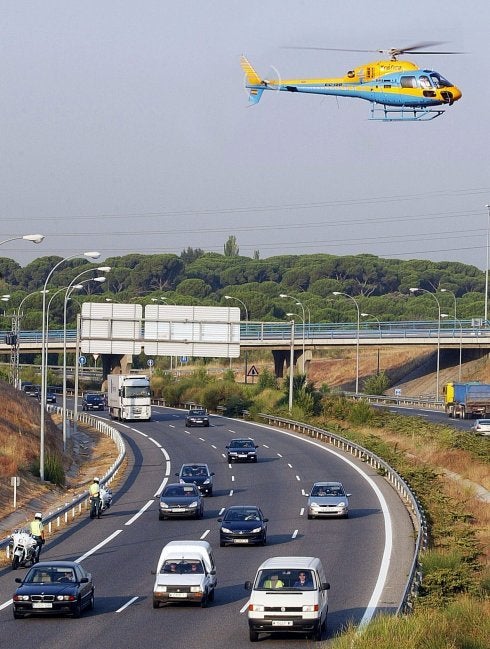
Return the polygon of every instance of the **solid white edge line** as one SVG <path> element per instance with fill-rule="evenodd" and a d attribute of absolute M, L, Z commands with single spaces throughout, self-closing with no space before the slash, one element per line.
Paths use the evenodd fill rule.
<path fill-rule="evenodd" d="M 162 492 L 168 481 L 168 476 L 164 478 L 158 489 L 155 493 L 153 497 L 155 498 L 159 496 Z"/>
<path fill-rule="evenodd" d="M 130 520 L 125 523 L 125 527 L 130 525 L 136 520 L 153 504 L 154 500 L 152 499 L 147 502 Z"/>
<path fill-rule="evenodd" d="M 124 530 L 121 529 L 116 531 L 104 540 L 87 552 L 80 557 L 75 559 L 75 563 L 80 563 L 88 557 L 95 553 L 99 549 L 108 543 L 112 540 L 119 534 Z"/>
<path fill-rule="evenodd" d="M 118 613 L 122 612 L 124 610 L 136 601 L 136 600 L 140 597 L 136 596 L 132 598 L 128 601 L 128 602 L 114 612 Z"/>

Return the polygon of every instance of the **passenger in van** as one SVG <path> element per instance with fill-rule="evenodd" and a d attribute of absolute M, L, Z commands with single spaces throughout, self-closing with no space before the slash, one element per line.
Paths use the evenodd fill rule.
<path fill-rule="evenodd" d="M 174 562 L 165 562 L 164 568 L 163 572 L 168 573 L 176 573 L 177 571 L 177 564 Z"/>
<path fill-rule="evenodd" d="M 298 579 L 295 581 L 294 586 L 296 588 L 311 588 L 313 585 L 310 573 L 305 573 L 304 571 L 300 571 L 298 575 Z"/>
<path fill-rule="evenodd" d="M 278 575 L 272 575 L 264 580 L 263 585 L 264 588 L 269 589 L 275 589 L 284 587 L 284 584 L 282 580 L 280 580 Z"/>

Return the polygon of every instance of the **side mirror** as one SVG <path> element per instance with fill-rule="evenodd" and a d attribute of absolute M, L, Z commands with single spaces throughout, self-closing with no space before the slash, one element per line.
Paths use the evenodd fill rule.
<path fill-rule="evenodd" d="M 213 576 L 216 575 L 216 570 L 214 569 L 210 571 L 209 574 Z"/>
<path fill-rule="evenodd" d="M 222 518 L 218 518 L 217 521 L 217 522 L 221 522 L 224 520 Z"/>
<path fill-rule="evenodd" d="M 256 450 L 258 447 L 259 449 L 259 445 L 255 445 Z"/>
<path fill-rule="evenodd" d="M 17 577 L 16 579 L 15 577 L 15 582 L 18 583 L 22 583 L 22 579 Z"/>
<path fill-rule="evenodd" d="M 347 493 L 346 495 L 347 497 L 351 497 L 353 495 L 351 493 Z"/>
<path fill-rule="evenodd" d="M 322 582 L 321 586 L 323 590 L 329 590 L 330 588 L 330 583 L 328 582 Z"/>
<path fill-rule="evenodd" d="M 83 577 L 83 578 L 79 580 L 81 581 L 78 583 L 89 583 L 89 581 L 88 577 Z"/>
<path fill-rule="evenodd" d="M 177 472 L 173 475 L 178 476 L 179 476 L 179 473 Z"/>
<path fill-rule="evenodd" d="M 228 444 L 227 446 L 224 447 L 227 449 L 229 449 L 230 448 Z"/>
<path fill-rule="evenodd" d="M 246 581 L 244 585 L 244 588 L 247 590 L 252 590 L 252 582 L 250 581 Z"/>
<path fill-rule="evenodd" d="M 215 472 L 211 472 L 210 475 L 213 476 L 215 475 Z"/>
<path fill-rule="evenodd" d="M 150 573 L 150 574 L 155 575 L 156 575 L 156 571 L 155 570 L 151 570 Z"/>
<path fill-rule="evenodd" d="M 269 522 L 269 519 L 267 518 L 263 518 L 263 522 Z"/>

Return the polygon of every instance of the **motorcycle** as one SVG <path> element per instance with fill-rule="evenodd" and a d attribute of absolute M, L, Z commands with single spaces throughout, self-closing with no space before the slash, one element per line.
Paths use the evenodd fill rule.
<path fill-rule="evenodd" d="M 103 512 L 110 508 L 112 501 L 113 495 L 111 490 L 107 488 L 100 488 L 99 494 L 99 498 L 90 497 L 91 504 L 90 513 L 90 519 L 99 518 Z"/>
<path fill-rule="evenodd" d="M 12 569 L 15 570 L 20 566 L 27 566 L 28 563 L 34 564 L 36 560 L 36 541 L 27 529 L 23 528 L 20 528 L 13 531 L 9 544 L 10 549 L 12 556 Z"/>

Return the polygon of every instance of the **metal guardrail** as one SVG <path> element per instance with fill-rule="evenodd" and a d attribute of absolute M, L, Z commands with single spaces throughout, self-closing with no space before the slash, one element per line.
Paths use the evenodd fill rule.
<path fill-rule="evenodd" d="M 126 454 L 125 444 L 119 431 L 114 428 L 104 421 L 94 417 L 86 413 L 78 413 L 78 422 L 84 423 L 111 438 L 115 443 L 119 452 L 117 458 L 106 473 L 99 481 L 106 486 L 110 485 L 117 474 Z M 89 493 L 88 489 L 74 497 L 72 501 L 59 508 L 43 517 L 43 522 L 48 532 L 51 533 L 53 529 L 58 529 L 62 523 L 67 524 L 69 519 L 73 520 L 77 512 L 80 514 L 84 504 L 86 511 L 89 507 Z M 0 549 L 6 548 L 8 552 L 10 536 L 0 540 Z M 48 410 L 61 414 L 62 409 L 58 407 L 48 407 Z M 73 420 L 74 412 L 66 410 L 68 419 Z"/>
<path fill-rule="evenodd" d="M 260 413 L 259 417 L 267 421 L 269 425 L 286 428 L 309 436 L 334 446 L 368 464 L 387 479 L 397 492 L 411 515 L 417 534 L 412 562 L 402 599 L 397 609 L 397 614 L 408 612 L 412 610 L 414 599 L 417 595 L 422 579 L 420 564 L 420 553 L 428 547 L 428 525 L 424 510 L 419 500 L 408 484 L 393 468 L 377 455 L 347 439 L 324 430 L 302 423 L 268 414 Z"/>
<path fill-rule="evenodd" d="M 443 401 L 436 400 L 435 396 L 427 395 L 416 397 L 409 397 L 382 395 L 370 395 L 359 393 L 344 392 L 341 393 L 350 398 L 356 400 L 366 400 L 370 402 L 388 406 L 393 405 L 416 408 L 425 408 L 437 410 L 444 410 L 445 405 Z"/>

